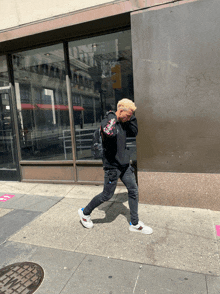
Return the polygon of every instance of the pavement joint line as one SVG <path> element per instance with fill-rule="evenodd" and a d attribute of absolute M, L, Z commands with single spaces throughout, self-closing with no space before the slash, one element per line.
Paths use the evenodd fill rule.
<path fill-rule="evenodd" d="M 92 229 L 83 228 L 86 230 L 88 230 L 88 232 L 85 236 L 81 241 L 80 243 L 76 245 L 75 250 L 74 248 L 73 252 L 78 252 L 76 251 L 77 249 L 82 243 L 87 236 L 92 233 Z M 80 220 L 79 222 L 81 223 Z M 83 226 L 82 223 L 81 225 Z M 68 251 L 70 250 L 65 250 Z"/>
<path fill-rule="evenodd" d="M 31 188 L 30 191 L 27 192 L 30 192 L 38 186 L 38 183 L 36 183 L 36 185 Z"/>
<path fill-rule="evenodd" d="M 86 233 L 86 235 L 79 244 L 75 247 L 74 252 L 78 252 L 76 251 L 77 249 L 82 243 L 87 236 L 92 233 L 92 229 L 87 229 L 89 231 L 87 235 Z M 111 208 L 114 203 L 115 202 L 110 202 L 109 208 L 107 209 L 105 213 Z M 100 227 L 96 229 L 98 230 L 98 231 L 102 228 Z M 86 231 L 86 228 L 84 228 L 85 229 Z"/>
<path fill-rule="evenodd" d="M 203 273 L 201 272 L 187 270 L 170 267 L 166 267 L 161 265 L 157 265 L 145 263 L 142 262 L 142 263 L 125 259 L 118 258 L 112 257 L 107 257 L 107 256 L 88 253 L 84 253 L 80 251 L 75 251 L 63 249 L 59 249 L 57 248 L 39 245 L 31 244 L 23 242 L 17 241 L 4 241 L 1 245 L 4 243 L 15 243 L 27 244 L 33 247 L 38 248 L 36 247 L 44 248 L 53 249 L 61 251 L 76 253 L 84 254 L 85 256 L 86 257 L 82 259 L 84 260 L 87 256 L 95 256 L 103 258 L 116 260 L 130 263 L 137 264 L 143 268 L 143 266 L 150 266 L 152 267 L 165 269 L 170 270 L 168 269 L 182 272 L 186 273 L 185 272 L 193 274 L 204 275 L 202 276 L 220 277 L 220 275 Z M 80 265 L 82 263 L 81 261 Z M 77 269 L 79 267 L 78 265 Z M 59 294 L 61 294 L 60 292 Z M 75 271 L 74 272 L 75 274 Z"/>
<path fill-rule="evenodd" d="M 0 242 L 0 246 L 6 243 L 7 241 L 8 240 L 4 240 L 1 244 Z"/>
<path fill-rule="evenodd" d="M 170 267 L 160 266 L 152 264 L 147 263 L 143 263 L 132 261 L 125 259 L 112 257 L 108 257 L 104 255 L 91 254 L 85 253 L 81 251 L 77 251 L 77 249 L 79 246 L 88 235 L 89 234 L 92 232 L 88 232 L 88 234 L 83 238 L 82 242 L 78 245 L 76 247 L 74 250 L 60 249 L 48 246 L 41 245 L 37 245 L 20 241 L 10 241 L 6 240 L 2 243 L 0 245 L 2 245 L 7 242 L 14 243 L 28 244 L 28 245 L 36 247 L 48 248 L 49 249 L 54 249 L 62 251 L 77 253 L 85 254 L 88 256 L 96 256 L 104 258 L 112 259 L 131 263 L 145 265 L 159 268 L 175 270 L 186 272 L 194 274 L 198 274 L 208 276 L 216 277 L 220 277 L 220 275 L 210 273 L 210 274 L 196 271 L 192 271 L 181 269 Z"/>
<path fill-rule="evenodd" d="M 142 266 L 140 266 L 139 269 L 137 277 L 135 283 L 133 291 L 133 294 L 135 293 L 135 291 L 139 277 Z"/>
<path fill-rule="evenodd" d="M 81 251 L 71 251 L 72 252 L 84 254 L 86 254 L 90 256 L 96 256 L 104 258 L 112 259 L 116 260 L 130 263 L 139 264 L 143 266 L 149 266 L 159 268 L 167 269 L 184 272 L 195 274 L 203 275 L 205 276 L 220 277 L 220 275 L 215 274 L 211 274 L 195 271 L 186 270 L 177 268 L 170 267 L 166 267 L 161 265 L 157 265 L 153 264 L 145 263 L 142 262 L 142 263 L 129 260 L 125 259 L 112 257 L 108 257 L 104 255 L 98 255 L 94 253 L 93 254 L 89 253 L 84 253 Z M 62 250 L 70 252 L 69 250 L 66 250 L 62 249 Z M 59 250 L 61 249 L 56 249 Z"/>
<path fill-rule="evenodd" d="M 19 228 L 16 232 L 12 233 L 12 235 L 8 236 L 9 237 L 4 240 L 6 241 L 2 241 L 4 242 L 0 244 L 1 245 L 7 242 L 9 242 L 9 239 L 14 235 L 27 226 L 36 219 L 44 213 L 41 211 L 37 211 L 41 213 L 38 215 L 30 221 Z M 13 209 L 11 212 L 13 211 L 20 210 L 25 210 L 23 209 Z M 26 243 L 20 242 L 20 243 L 24 244 L 28 244 Z M 27 209 L 26 211 L 28 211 Z"/>
<path fill-rule="evenodd" d="M 63 293 L 61 292 L 63 291 L 70 280 L 78 269 L 79 267 L 86 258 L 88 255 L 89 254 L 85 254 L 84 258 L 83 258 L 77 267 L 70 276 L 68 280 L 67 280 L 65 284 L 59 293 L 59 294 Z"/>
<path fill-rule="evenodd" d="M 35 188 L 36 188 L 38 184 L 37 184 L 31 188 L 29 189 L 31 190 L 27 191 L 29 193 Z M 18 187 L 15 187 L 8 185 L 10 187 L 13 189 L 14 188 L 20 190 Z M 7 187 L 7 183 L 5 184 Z M 26 195 L 28 193 L 24 194 Z M 22 183 L 22 182 L 21 181 L 21 183 Z M 22 189 L 23 191 L 23 188 Z"/>
<path fill-rule="evenodd" d="M 69 193 L 75 188 L 76 188 L 76 185 L 72 187 L 70 191 L 69 190 L 65 196 Z"/>
<path fill-rule="evenodd" d="M 143 267 L 144 266 L 149 266 L 159 268 L 174 270 L 184 272 L 195 274 L 203 275 L 205 276 L 220 277 L 220 275 L 210 274 L 206 274 L 201 272 L 185 270 L 181 269 L 179 269 L 171 267 L 160 266 L 152 264 L 144 263 L 137 262 L 124 259 L 121 259 L 112 257 L 108 257 L 100 255 L 94 254 L 86 254 L 92 256 L 97 256 L 105 258 L 112 259 L 120 261 L 128 262 L 129 263 L 138 264 Z M 82 252 L 78 252 L 76 253 L 80 253 L 84 254 Z"/>
<path fill-rule="evenodd" d="M 208 285 L 207 276 L 205 275 L 206 289 L 207 293 L 209 293 L 208 289 Z"/>

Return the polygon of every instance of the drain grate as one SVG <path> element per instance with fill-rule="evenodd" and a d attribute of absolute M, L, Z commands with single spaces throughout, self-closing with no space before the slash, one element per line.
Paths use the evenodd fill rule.
<path fill-rule="evenodd" d="M 29 262 L 23 262 L 19 263 L 16 263 L 5 267 L 1 269 L 0 270 L 0 294 L 30 294 L 35 292 L 40 285 L 42 281 L 44 276 L 44 272 L 42 268 L 42 267 L 35 263 Z"/>

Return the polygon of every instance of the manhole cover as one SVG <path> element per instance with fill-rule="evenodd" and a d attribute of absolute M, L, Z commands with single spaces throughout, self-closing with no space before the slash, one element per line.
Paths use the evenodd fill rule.
<path fill-rule="evenodd" d="M 1 269 L 0 270 L 0 294 L 30 294 L 35 292 L 43 280 L 44 274 L 42 267 L 35 263 L 29 262 L 23 262 L 21 263 L 16 263 L 5 267 Z"/>

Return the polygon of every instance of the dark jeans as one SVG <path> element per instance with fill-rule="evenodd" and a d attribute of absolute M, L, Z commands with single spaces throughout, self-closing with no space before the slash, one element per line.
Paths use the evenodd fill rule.
<path fill-rule="evenodd" d="M 138 224 L 138 189 L 135 176 L 133 167 L 129 166 L 125 167 L 127 168 L 122 168 L 108 169 L 104 170 L 105 172 L 104 183 L 104 187 L 103 192 L 94 197 L 88 205 L 84 208 L 83 213 L 86 215 L 90 215 L 93 210 L 101 204 L 106 201 L 110 200 L 114 194 L 114 193 L 117 183 L 119 177 L 128 190 L 128 200 L 130 211 L 131 222 L 134 226 Z"/>

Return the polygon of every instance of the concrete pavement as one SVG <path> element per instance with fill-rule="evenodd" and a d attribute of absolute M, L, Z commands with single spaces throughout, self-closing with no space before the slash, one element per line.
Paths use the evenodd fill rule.
<path fill-rule="evenodd" d="M 220 271 L 219 256 L 220 239 L 216 232 L 216 225 L 220 225 L 220 212 L 202 209 L 139 204 L 139 218 L 146 224 L 152 227 L 155 232 L 151 235 L 146 235 L 135 233 L 129 231 L 129 213 L 126 189 L 122 187 L 118 187 L 113 198 L 108 202 L 102 205 L 93 212 L 92 217 L 94 228 L 90 230 L 83 228 L 79 220 L 77 211 L 79 207 L 84 207 L 88 201 L 102 190 L 102 186 L 65 185 L 12 182 L 2 182 L 0 184 L 0 196 L 7 194 L 16 196 L 4 202 L 0 201 L 0 268 L 18 262 L 30 261 L 38 264 L 44 269 L 45 275 L 42 283 L 35 293 L 40 294 L 105 293 L 109 294 L 134 293 L 162 294 L 168 293 L 220 294 Z"/>

